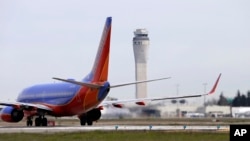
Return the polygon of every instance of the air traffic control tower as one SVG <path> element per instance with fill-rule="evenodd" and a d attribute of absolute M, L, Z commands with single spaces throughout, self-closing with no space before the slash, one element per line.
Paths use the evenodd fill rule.
<path fill-rule="evenodd" d="M 148 80 L 147 79 L 147 61 L 148 55 L 147 57 L 149 44 L 148 31 L 145 29 L 136 29 L 136 31 L 134 31 L 133 46 L 135 61 L 135 75 L 136 81 Z M 147 96 L 147 83 L 139 83 L 141 84 L 136 84 L 136 98 L 146 98 Z"/>

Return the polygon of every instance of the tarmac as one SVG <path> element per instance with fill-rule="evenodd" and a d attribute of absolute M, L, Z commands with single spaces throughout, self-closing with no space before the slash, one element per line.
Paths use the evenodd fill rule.
<path fill-rule="evenodd" d="M 108 125 L 106 126 L 70 126 L 72 127 L 66 126 L 62 126 L 42 127 L 16 127 L 10 126 L 12 127 L 6 126 L 0 126 L 0 134 L 3 133 L 50 133 L 69 132 L 80 132 L 99 131 L 148 131 L 166 131 L 173 132 L 184 131 L 203 132 L 229 132 L 229 126 L 188 126 L 184 125 L 182 126 L 178 125 L 174 126 L 175 125 L 163 126 L 157 126 L 151 125 L 147 126 L 143 125 L 144 126 L 123 125 L 119 126 L 120 125 Z"/>

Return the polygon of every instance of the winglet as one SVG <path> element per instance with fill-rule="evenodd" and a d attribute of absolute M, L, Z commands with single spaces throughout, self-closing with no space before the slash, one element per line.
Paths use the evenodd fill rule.
<path fill-rule="evenodd" d="M 220 73 L 213 87 L 209 93 L 206 95 L 213 94 L 214 93 L 216 89 L 220 79 L 221 75 L 221 73 Z"/>

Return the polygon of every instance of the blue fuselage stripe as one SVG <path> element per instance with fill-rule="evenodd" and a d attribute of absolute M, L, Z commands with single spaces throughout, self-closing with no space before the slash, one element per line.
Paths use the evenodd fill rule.
<path fill-rule="evenodd" d="M 73 84 L 67 83 L 55 83 L 51 84 L 37 85 L 24 89 L 19 95 L 17 101 L 21 102 L 34 103 L 45 103 L 55 105 L 62 105 L 66 104 L 72 100 L 72 99 L 77 93 L 80 90 L 81 86 Z"/>

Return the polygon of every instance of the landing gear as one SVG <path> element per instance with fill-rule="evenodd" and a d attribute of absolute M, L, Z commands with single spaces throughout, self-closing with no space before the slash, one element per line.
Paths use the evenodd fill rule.
<path fill-rule="evenodd" d="M 80 122 L 81 125 L 84 126 L 87 124 L 89 126 L 93 125 L 93 121 L 96 121 L 100 119 L 101 115 L 100 109 L 99 109 L 95 108 L 97 109 L 92 109 L 92 110 L 79 116 Z"/>
<path fill-rule="evenodd" d="M 92 119 L 87 119 L 87 124 L 88 126 L 92 126 L 93 124 L 93 123 Z"/>
<path fill-rule="evenodd" d="M 80 124 L 83 126 L 87 125 L 86 124 L 86 122 L 88 126 L 94 125 L 93 124 L 93 120 L 90 118 L 92 117 L 90 117 L 85 114 L 81 116 L 80 120 Z"/>
<path fill-rule="evenodd" d="M 32 117 L 27 117 L 27 123 L 26 121 L 27 126 L 32 126 L 33 124 Z"/>
<path fill-rule="evenodd" d="M 36 118 L 35 121 L 35 126 L 47 126 L 47 118 L 43 116 L 40 116 Z"/>
<path fill-rule="evenodd" d="M 47 118 L 43 116 L 38 116 L 40 117 L 35 118 L 35 126 L 48 126 L 47 122 Z M 33 124 L 33 122 L 32 117 L 27 117 L 26 125 L 28 126 L 32 126 Z"/>
<path fill-rule="evenodd" d="M 87 121 L 87 116 L 86 115 L 82 115 L 84 116 L 80 117 L 80 123 L 82 126 L 86 126 L 85 125 Z"/>

